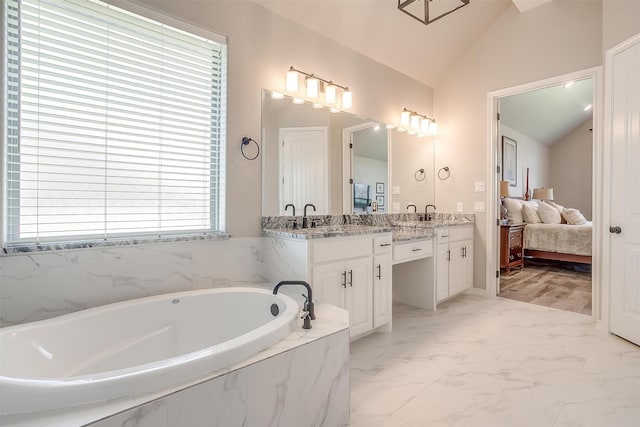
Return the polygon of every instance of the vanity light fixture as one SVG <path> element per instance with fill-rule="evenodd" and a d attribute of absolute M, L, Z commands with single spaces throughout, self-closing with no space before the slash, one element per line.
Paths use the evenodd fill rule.
<path fill-rule="evenodd" d="M 352 106 L 353 98 L 352 93 L 347 86 L 343 86 L 309 73 L 302 71 L 291 66 L 286 75 L 286 91 L 293 95 L 298 95 L 300 77 L 304 75 L 305 81 L 305 96 L 309 99 L 314 99 L 318 98 L 324 92 L 324 104 L 330 106 L 337 108 L 338 89 L 342 90 L 340 106 L 343 109 L 350 109 Z"/>
<path fill-rule="evenodd" d="M 470 0 L 453 0 L 443 1 L 421 0 L 398 0 L 398 10 L 403 12 L 422 23 L 427 25 L 469 4 Z"/>
<path fill-rule="evenodd" d="M 419 133 L 423 135 L 437 135 L 437 124 L 435 119 L 411 110 L 404 108 L 400 116 L 400 125 L 413 131 L 413 133 Z"/>

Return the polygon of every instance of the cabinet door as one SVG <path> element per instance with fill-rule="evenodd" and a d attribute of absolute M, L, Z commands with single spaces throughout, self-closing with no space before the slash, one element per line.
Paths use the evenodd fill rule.
<path fill-rule="evenodd" d="M 348 261 L 346 264 L 347 282 L 347 308 L 349 312 L 350 322 L 350 336 L 359 335 L 372 329 L 373 321 L 372 269 L 372 261 L 370 257 Z"/>
<path fill-rule="evenodd" d="M 373 327 L 376 328 L 391 321 L 392 312 L 392 258 L 390 253 L 389 254 L 374 256 L 373 269 Z"/>
<path fill-rule="evenodd" d="M 450 255 L 448 242 L 437 244 L 436 255 L 436 300 L 439 301 L 449 296 L 449 273 Z"/>
<path fill-rule="evenodd" d="M 454 242 L 450 244 L 451 255 L 451 259 L 449 283 L 450 296 L 456 294 L 472 287 L 473 285 L 473 240 L 464 240 L 462 241 Z"/>
<path fill-rule="evenodd" d="M 344 309 L 348 309 L 346 295 L 346 274 L 345 263 L 343 261 L 319 265 L 313 267 L 313 279 L 312 284 L 314 295 L 314 300 L 318 302 L 330 304 L 340 307 Z"/>
<path fill-rule="evenodd" d="M 450 242 L 450 255 L 451 257 L 449 283 L 449 295 L 453 295 L 465 289 L 464 287 L 465 275 L 465 262 L 464 253 L 465 241 Z"/>

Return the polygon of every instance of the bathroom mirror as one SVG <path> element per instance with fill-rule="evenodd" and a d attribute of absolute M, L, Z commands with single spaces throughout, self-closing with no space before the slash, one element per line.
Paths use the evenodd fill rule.
<path fill-rule="evenodd" d="M 424 203 L 434 203 L 433 142 L 431 137 L 422 138 L 393 130 L 387 130 L 384 125 L 344 111 L 332 113 L 326 108 L 314 108 L 312 103 L 294 104 L 292 98 L 273 99 L 270 90 L 262 90 L 262 216 L 292 215 L 292 209 L 285 210 L 285 206 L 290 203 L 295 206 L 297 215 L 301 215 L 304 204 L 311 203 L 317 208 L 306 213 L 338 215 L 346 213 L 366 213 L 371 202 L 376 201 L 380 213 L 401 212 L 406 212 L 407 202 L 416 203 L 419 212 L 424 209 Z M 420 181 L 414 178 L 414 168 L 426 170 Z M 399 187 L 400 194 L 393 194 L 393 187 Z M 349 143 L 354 145 L 349 151 Z"/>

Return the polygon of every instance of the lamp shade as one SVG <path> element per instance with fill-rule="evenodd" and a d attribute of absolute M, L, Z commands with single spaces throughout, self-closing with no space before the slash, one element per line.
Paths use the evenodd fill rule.
<path fill-rule="evenodd" d="M 532 198 L 534 199 L 543 200 L 554 200 L 553 192 L 553 188 L 538 188 L 533 190 L 533 194 Z"/>
<path fill-rule="evenodd" d="M 509 197 L 509 181 L 500 181 L 500 197 Z"/>

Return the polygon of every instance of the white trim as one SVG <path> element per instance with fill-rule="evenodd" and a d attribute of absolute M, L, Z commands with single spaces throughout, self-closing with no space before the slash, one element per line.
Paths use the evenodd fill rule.
<path fill-rule="evenodd" d="M 603 142 L 601 129 L 602 117 L 602 65 L 521 85 L 489 92 L 487 96 L 487 169 L 486 181 L 492 184 L 487 186 L 487 220 L 486 295 L 492 297 L 497 295 L 498 289 L 498 279 L 495 272 L 498 264 L 499 228 L 496 224 L 497 210 L 498 187 L 496 175 L 498 165 L 497 154 L 498 123 L 497 118 L 498 99 L 504 97 L 560 84 L 570 80 L 592 78 L 594 90 L 593 127 L 593 196 L 592 201 L 594 230 L 592 240 L 593 253 L 592 260 L 592 318 L 597 319 L 601 313 L 602 291 L 601 281 L 602 255 L 602 226 L 605 222 L 602 213 L 602 207 L 603 189 L 602 185 L 603 171 L 602 164 L 599 160 L 603 147 Z"/>
<path fill-rule="evenodd" d="M 463 292 L 464 294 L 482 296 L 487 296 L 487 294 L 486 290 L 474 287 L 466 290 Z"/>
<path fill-rule="evenodd" d="M 601 186 L 597 189 L 601 192 L 600 205 L 602 210 L 601 245 L 602 262 L 601 267 L 601 319 L 605 330 L 610 333 L 610 280 L 611 276 L 610 259 L 610 234 L 605 232 L 610 222 L 610 214 L 611 192 L 606 190 L 611 189 L 611 142 L 613 127 L 612 106 L 613 68 L 615 55 L 640 42 L 640 32 L 628 39 L 609 49 L 605 53 L 604 114 L 603 144 L 600 152 L 602 156 L 602 175 Z"/>

